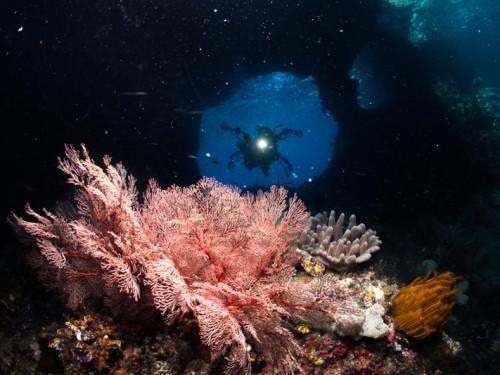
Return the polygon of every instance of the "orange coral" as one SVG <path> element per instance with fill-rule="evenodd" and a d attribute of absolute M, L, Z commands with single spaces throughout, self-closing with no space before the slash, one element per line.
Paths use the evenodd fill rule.
<path fill-rule="evenodd" d="M 418 277 L 408 285 L 401 289 L 393 300 L 393 306 L 394 320 L 396 327 L 404 331 L 405 334 L 415 339 L 422 339 L 439 330 L 448 319 L 451 314 L 454 303 L 450 299 L 459 291 L 454 287 L 459 277 L 455 277 L 453 273 L 449 272 L 439 274 L 429 273 L 424 277 Z"/>

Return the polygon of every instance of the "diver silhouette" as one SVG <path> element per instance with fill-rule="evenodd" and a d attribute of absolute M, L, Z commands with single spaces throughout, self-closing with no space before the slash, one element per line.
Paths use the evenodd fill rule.
<path fill-rule="evenodd" d="M 264 175 L 268 176 L 271 164 L 275 162 L 280 162 L 285 165 L 286 177 L 290 175 L 293 169 L 292 165 L 278 150 L 278 142 L 292 135 L 302 137 L 303 131 L 285 128 L 280 124 L 272 129 L 266 126 L 259 125 L 256 130 L 256 136 L 253 138 L 245 131 L 237 127 L 231 127 L 224 123 L 220 125 L 221 129 L 231 133 L 239 140 L 236 144 L 237 150 L 230 155 L 230 159 L 227 165 L 227 169 L 233 169 L 236 162 L 242 160 L 247 169 L 260 168 Z"/>

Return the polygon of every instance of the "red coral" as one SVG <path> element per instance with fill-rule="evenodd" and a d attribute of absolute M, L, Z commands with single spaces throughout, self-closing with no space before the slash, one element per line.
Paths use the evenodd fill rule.
<path fill-rule="evenodd" d="M 59 160 L 59 168 L 69 176 L 68 182 L 77 186 L 74 208 L 60 208 L 54 214 L 46 211 L 41 216 L 28 207 L 27 211 L 36 221 L 30 222 L 13 215 L 13 222 L 33 237 L 50 267 L 42 266 L 39 255 L 32 258 L 45 282 L 68 296 L 73 308 L 82 303 L 89 289 L 95 297 L 103 296 L 110 305 L 117 309 L 122 305 L 124 296 L 147 307 L 151 301 L 169 324 L 189 312 L 196 318 L 203 343 L 211 348 L 213 360 L 225 354 L 227 361 L 226 372 L 241 373 L 249 368 L 247 353 L 249 344 L 261 352 L 266 360 L 284 373 L 291 373 L 299 367 L 295 359 L 300 348 L 286 327 L 284 318 L 305 319 L 310 316 L 316 319 L 328 315 L 326 294 L 311 284 L 292 283 L 295 267 L 293 258 L 287 255 L 300 234 L 309 227 L 309 216 L 302 202 L 295 197 L 287 200 L 287 190 L 273 186 L 268 192 L 243 195 L 236 189 L 206 178 L 187 188 L 173 186 L 162 190 L 153 180 L 149 185 L 142 205 L 138 204 L 134 180 L 121 164 L 113 165 L 106 155 L 103 169 L 91 159 L 83 145 L 81 151 L 67 145 L 65 159 Z"/>

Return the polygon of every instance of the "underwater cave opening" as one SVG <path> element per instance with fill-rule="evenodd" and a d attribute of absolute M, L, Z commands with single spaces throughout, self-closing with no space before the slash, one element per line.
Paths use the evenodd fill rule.
<path fill-rule="evenodd" d="M 319 90 L 312 77 L 300 78 L 288 72 L 273 72 L 268 74 L 250 78 L 243 82 L 238 90 L 226 101 L 203 111 L 200 126 L 200 138 L 197 162 L 201 175 L 215 178 L 224 183 L 246 188 L 255 187 L 265 187 L 275 184 L 296 188 L 306 183 L 312 182 L 326 170 L 332 161 L 334 145 L 338 130 L 338 125 L 331 113 L 325 111 L 321 102 Z"/>

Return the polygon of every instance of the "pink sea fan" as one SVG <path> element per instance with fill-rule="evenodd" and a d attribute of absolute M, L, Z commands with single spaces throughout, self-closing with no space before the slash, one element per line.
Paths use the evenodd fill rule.
<path fill-rule="evenodd" d="M 212 350 L 212 360 L 226 357 L 226 373 L 242 373 L 248 370 L 247 349 L 249 345 L 283 373 L 292 373 L 299 368 L 295 356 L 300 350 L 287 326 L 289 320 L 321 319 L 329 316 L 330 298 L 311 284 L 291 281 L 295 271 L 294 257 L 288 256 L 301 233 L 309 228 L 309 216 L 302 202 L 296 196 L 288 200 L 286 189 L 273 187 L 267 192 L 242 195 L 238 189 L 221 184 L 213 179 L 205 178 L 190 187 L 172 186 L 162 190 L 154 180 L 149 183 L 142 204 L 138 203 L 134 180 L 121 164 L 113 165 L 109 156 L 103 158 L 104 168 L 96 164 L 82 144 L 81 150 L 66 145 L 66 159 L 59 159 L 59 167 L 68 177 L 68 182 L 77 187 L 73 207 L 66 205 L 52 213 L 45 210 L 39 215 L 28 206 L 26 211 L 34 219 L 30 222 L 13 214 L 12 222 L 33 237 L 40 252 L 30 258 L 44 282 L 67 297 L 71 308 L 77 308 L 88 296 L 103 297 L 112 309 L 119 310 L 125 297 L 141 306 L 154 305 L 169 325 L 188 312 L 196 318 L 202 342 Z"/>
<path fill-rule="evenodd" d="M 74 300 L 78 289 L 58 282 L 67 281 L 71 286 L 88 282 L 94 284 L 93 280 L 99 279 L 100 283 L 97 293 L 112 299 L 116 292 L 126 293 L 136 302 L 140 296 L 140 278 L 142 266 L 141 258 L 153 247 L 144 234 L 140 225 L 140 217 L 135 209 L 136 199 L 135 180 L 127 175 L 122 164 L 112 165 L 109 157 L 104 158 L 104 169 L 94 163 L 83 145 L 80 152 L 72 146 L 66 146 L 66 159 L 59 159 L 59 168 L 68 175 L 68 182 L 78 187 L 75 196 L 75 207 L 70 209 L 61 208 L 52 213 L 44 210 L 44 215 L 37 214 L 28 207 L 26 212 L 35 218 L 36 222 L 28 222 L 14 215 L 12 220 L 34 237 L 42 253 L 51 264 L 61 270 L 52 286 L 66 290 L 69 300 Z"/>

